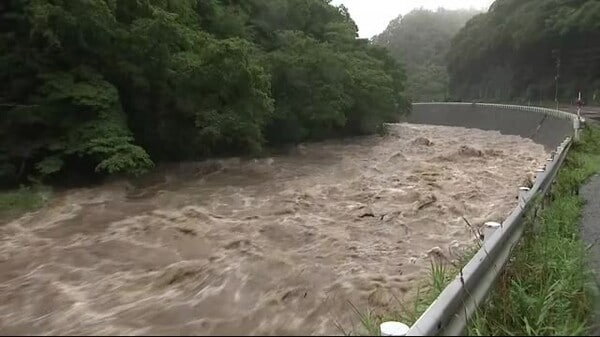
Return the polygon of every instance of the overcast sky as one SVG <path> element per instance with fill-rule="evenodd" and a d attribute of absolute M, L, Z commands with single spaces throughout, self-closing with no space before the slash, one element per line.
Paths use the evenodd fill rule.
<path fill-rule="evenodd" d="M 363 38 L 369 38 L 382 32 L 387 26 L 389 22 L 400 14 L 404 15 L 416 8 L 436 9 L 442 7 L 449 9 L 468 8 L 473 8 L 487 10 L 494 0 L 333 0 L 331 4 L 338 5 L 343 4 L 348 8 L 351 15 L 359 28 L 359 35 Z"/>

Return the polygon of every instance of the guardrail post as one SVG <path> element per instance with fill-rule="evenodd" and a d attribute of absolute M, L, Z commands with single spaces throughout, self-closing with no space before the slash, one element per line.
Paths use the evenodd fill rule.
<path fill-rule="evenodd" d="M 573 118 L 574 137 L 574 140 L 577 141 L 579 140 L 580 126 L 580 118 L 578 117 L 574 117 L 576 118 Z"/>
<path fill-rule="evenodd" d="M 492 234 L 502 226 L 500 223 L 494 222 L 486 222 L 484 225 L 483 231 L 484 241 L 487 241 L 492 235 Z"/>
<path fill-rule="evenodd" d="M 542 180 L 545 172 L 545 168 L 541 167 L 541 168 L 536 169 L 535 174 L 535 180 L 536 182 Z"/>
<path fill-rule="evenodd" d="M 530 203 L 532 198 L 545 195 L 551 187 L 560 167 L 564 161 L 566 154 L 576 137 L 581 136 L 579 128 L 586 122 L 582 119 L 575 123 L 573 114 L 554 109 L 522 107 L 511 105 L 490 104 L 482 103 L 453 103 L 457 105 L 491 107 L 538 112 L 561 119 L 565 124 L 572 120 L 574 132 L 569 132 L 570 137 L 565 138 L 535 172 L 535 176 L 532 187 L 519 187 L 518 205 L 501 225 L 490 222 L 483 228 L 484 244 L 469 262 L 462 268 L 460 278 L 456 278 L 449 283 L 437 298 L 410 328 L 408 332 L 389 330 L 382 323 L 381 330 L 381 335 L 431 336 L 436 335 L 455 336 L 464 334 L 469 320 L 474 313 L 478 305 L 483 304 L 491 288 L 503 269 L 510 259 L 512 248 L 520 239 L 525 228 L 527 211 L 528 206 L 537 206 Z M 397 322 L 390 324 L 402 324 Z"/>
<path fill-rule="evenodd" d="M 380 328 L 381 336 L 406 336 L 408 332 L 411 329 L 407 325 L 400 322 L 390 321 L 386 322 L 381 323 Z"/>
<path fill-rule="evenodd" d="M 524 208 L 527 202 L 526 194 L 530 191 L 530 189 L 529 187 L 520 187 L 519 190 L 518 199 L 518 203 L 521 208 Z"/>

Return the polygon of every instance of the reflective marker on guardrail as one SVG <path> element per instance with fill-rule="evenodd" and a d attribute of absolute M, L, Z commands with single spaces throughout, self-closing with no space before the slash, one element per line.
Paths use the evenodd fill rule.
<path fill-rule="evenodd" d="M 527 201 L 526 195 L 529 193 L 530 189 L 529 187 L 520 187 L 519 190 L 518 198 L 518 202 L 519 206 L 523 208 L 526 205 Z"/>
<path fill-rule="evenodd" d="M 528 205 L 535 196 L 545 195 L 564 160 L 568 150 L 572 144 L 572 140 L 576 140 L 575 130 L 571 130 L 570 135 L 551 154 L 552 159 L 544 162 L 546 170 L 538 169 L 535 173 L 535 179 L 531 188 L 524 187 L 519 189 L 519 206 L 504 221 L 500 230 L 496 230 L 494 235 L 488 236 L 480 249 L 461 271 L 460 278 L 458 275 L 441 293 L 437 298 L 409 329 L 406 336 L 432 336 L 436 335 L 453 336 L 460 336 L 465 333 L 469 321 L 480 305 L 484 303 L 492 287 L 510 258 L 513 247 L 520 239 L 525 227 L 524 217 Z M 544 114 L 570 120 L 574 118 L 573 114 L 561 111 L 548 109 L 539 109 Z M 538 111 L 538 109 L 520 108 L 515 106 L 484 104 L 474 104 L 472 105 L 501 107 L 515 110 Z M 459 103 L 465 105 L 471 103 Z"/>
<path fill-rule="evenodd" d="M 536 180 L 542 177 L 544 172 L 545 172 L 545 169 L 543 168 L 539 168 L 535 170 L 535 178 Z"/>
<path fill-rule="evenodd" d="M 406 336 L 410 328 L 407 325 L 400 322 L 390 321 L 381 324 L 380 327 L 381 336 Z"/>
<path fill-rule="evenodd" d="M 495 231 L 496 231 L 503 226 L 499 223 L 495 222 L 486 222 L 483 229 L 484 241 L 490 240 L 489 239 Z"/>

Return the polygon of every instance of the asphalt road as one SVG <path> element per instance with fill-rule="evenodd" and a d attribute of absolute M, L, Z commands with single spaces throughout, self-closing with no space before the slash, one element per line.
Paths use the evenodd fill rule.
<path fill-rule="evenodd" d="M 600 106 L 584 106 L 582 109 L 582 117 L 583 117 L 587 119 L 591 119 L 600 121 Z M 565 106 L 560 106 L 560 110 L 567 111 L 567 112 L 576 113 L 577 111 L 577 107 L 572 105 L 563 105 Z"/>
<path fill-rule="evenodd" d="M 582 212 L 581 225 L 582 236 L 587 245 L 591 246 L 589 251 L 590 255 L 590 264 L 596 274 L 596 281 L 600 286 L 600 175 L 597 174 L 589 180 L 588 183 L 581 188 L 580 194 L 586 202 Z M 594 329 L 596 333 L 592 335 L 596 336 L 600 335 L 600 303 L 596 303 L 596 325 Z"/>
<path fill-rule="evenodd" d="M 600 289 L 600 174 L 595 174 L 580 190 L 580 195 L 585 201 L 585 205 L 582 211 L 581 224 L 581 232 L 584 242 L 591 247 L 589 251 L 590 265 L 596 275 L 596 281 Z M 585 118 L 596 123 L 600 123 L 600 107 L 584 107 L 582 115 Z M 599 337 L 600 333 L 600 298 L 598 298 L 596 305 L 594 335 Z"/>

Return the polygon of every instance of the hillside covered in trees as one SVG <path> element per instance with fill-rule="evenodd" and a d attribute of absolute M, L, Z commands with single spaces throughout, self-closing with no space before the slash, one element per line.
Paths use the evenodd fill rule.
<path fill-rule="evenodd" d="M 388 49 L 396 60 L 400 62 L 406 67 L 408 80 L 407 85 L 407 93 L 417 101 L 444 101 L 448 96 L 447 56 L 452 38 L 465 24 L 471 18 L 480 12 L 472 10 L 452 10 L 440 9 L 433 11 L 422 9 L 416 9 L 404 16 L 399 16 L 390 22 L 385 31 L 373 38 L 374 43 Z"/>
<path fill-rule="evenodd" d="M 529 102 L 533 104 L 554 100 L 556 92 L 556 76 L 558 72 L 558 95 L 561 102 L 571 102 L 581 90 L 587 102 L 600 102 L 600 0 L 496 0 L 487 13 L 476 16 L 459 32 L 453 41 L 449 56 L 449 67 L 451 98 L 457 100 L 512 101 Z"/>
<path fill-rule="evenodd" d="M 357 28 L 344 7 L 334 7 L 326 0 L 98 0 L 76 1 L 44 0 L 9 0 L 0 3 L 0 184 L 8 185 L 23 181 L 30 177 L 58 176 L 77 172 L 140 173 L 159 161 L 195 160 L 216 155 L 259 153 L 268 145 L 376 132 L 384 122 L 395 120 L 410 108 L 404 93 L 405 72 L 385 50 L 357 37 Z"/>

